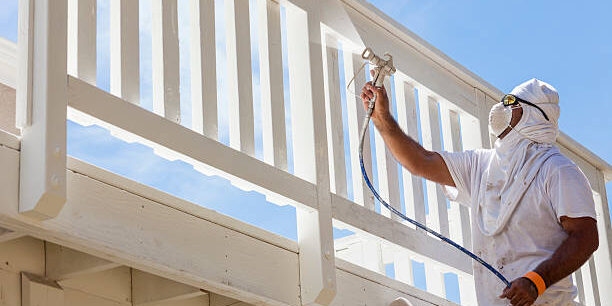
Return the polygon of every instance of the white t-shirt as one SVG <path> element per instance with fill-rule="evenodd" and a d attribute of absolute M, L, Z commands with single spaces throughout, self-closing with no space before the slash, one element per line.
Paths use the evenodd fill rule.
<path fill-rule="evenodd" d="M 545 161 L 537 175 L 523 196 L 502 232 L 493 236 L 484 236 L 476 225 L 474 209 L 471 214 L 472 222 L 473 252 L 497 269 L 510 281 L 520 277 L 537 267 L 541 262 L 549 258 L 568 236 L 559 222 L 561 216 L 574 217 L 589 217 L 596 219 L 593 196 L 588 180 L 579 168 L 569 159 L 562 155 L 554 155 Z M 471 208 L 476 207 L 481 190 L 483 175 L 494 151 L 485 149 L 455 153 L 440 152 L 457 187 L 442 186 L 449 200 L 458 202 Z M 483 266 L 474 261 L 474 275 L 477 298 L 480 305 L 509 305 L 509 300 L 498 298 L 505 286 L 498 278 Z M 535 304 L 564 305 L 572 305 L 578 291 L 569 276 L 549 287 L 537 300 Z"/>

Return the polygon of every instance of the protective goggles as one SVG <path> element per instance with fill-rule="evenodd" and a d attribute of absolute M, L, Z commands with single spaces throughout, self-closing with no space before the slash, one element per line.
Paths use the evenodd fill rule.
<path fill-rule="evenodd" d="M 549 121 L 549 119 L 545 112 L 539 107 L 536 105 L 532 103 L 522 99 L 514 95 L 510 94 L 506 94 L 502 99 L 501 101 L 505 107 L 517 105 L 520 103 L 523 103 L 534 107 L 538 109 L 543 115 L 546 120 Z"/>

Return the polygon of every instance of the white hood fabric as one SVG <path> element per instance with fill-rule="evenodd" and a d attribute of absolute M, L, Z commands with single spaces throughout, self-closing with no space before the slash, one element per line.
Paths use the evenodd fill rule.
<path fill-rule="evenodd" d="M 542 108 L 551 121 L 546 120 L 538 109 L 530 105 L 522 105 L 523 114 L 518 124 L 502 139 L 498 139 L 495 143 L 495 151 L 486 170 L 482 188 L 485 192 L 481 193 L 476 210 L 476 221 L 482 233 L 486 236 L 497 235 L 503 230 L 519 202 L 537 174 L 543 163 L 552 156 L 561 153 L 553 145 L 559 133 L 558 122 L 560 111 L 558 104 L 558 92 L 550 85 L 536 79 L 532 79 L 514 88 L 511 93 Z"/>

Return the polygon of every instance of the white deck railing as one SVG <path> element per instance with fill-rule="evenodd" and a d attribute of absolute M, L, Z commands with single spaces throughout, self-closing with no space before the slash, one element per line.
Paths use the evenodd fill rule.
<path fill-rule="evenodd" d="M 66 117 L 83 124 L 97 124 L 108 128 L 116 137 L 149 145 L 161 156 L 191 163 L 199 171 L 228 178 L 240 188 L 261 192 L 273 203 L 297 206 L 301 294 L 302 304 L 331 302 L 336 291 L 335 256 L 384 274 L 385 264 L 394 263 L 395 278 L 413 286 L 412 260 L 424 263 L 428 291 L 445 298 L 444 272 L 458 274 L 462 305 L 475 304 L 471 261 L 456 250 L 393 217 L 384 208 L 377 214 L 372 196 L 362 180 L 357 159 L 358 132 L 364 112 L 360 100 L 353 95 L 366 80 L 366 73 L 358 74 L 352 86 L 342 95 L 343 86 L 362 64 L 359 52 L 368 45 L 378 53 L 391 52 L 399 72 L 386 84 L 394 103 L 401 128 L 429 149 L 455 151 L 491 146 L 486 124 L 489 107 L 502 96 L 500 92 L 362 0 L 296 0 L 270 1 L 224 0 L 227 66 L 216 66 L 214 6 L 222 1 L 191 1 L 190 20 L 191 40 L 190 61 L 191 101 L 186 101 L 179 96 L 180 83 L 177 0 L 152 0 L 152 31 L 153 113 L 139 107 L 139 43 L 138 0 L 110 0 L 110 94 L 96 87 L 96 0 L 21 0 L 17 123 L 23 128 L 20 212 L 42 219 L 54 217 L 65 202 Z M 365 159 L 369 173 L 376 160 L 378 187 L 383 197 L 401 209 L 402 192 L 406 214 L 469 247 L 471 243 L 470 211 L 452 202 L 449 209 L 439 186 L 400 170 L 379 136 L 375 131 L 374 144 L 366 142 Z M 612 177 L 610 166 L 563 134 L 558 141 L 560 148 L 578 164 L 589 179 L 596 199 L 601 246 L 587 264 L 574 274 L 581 304 L 596 305 L 612 300 L 611 233 L 605 185 Z M 250 27 L 249 10 L 256 10 L 259 54 L 263 161 L 255 158 L 255 147 Z M 227 69 L 227 99 L 229 107 L 229 147 L 218 142 L 217 69 Z M 191 103 L 192 129 L 181 126 L 180 103 Z M 332 226 L 351 229 L 357 234 L 333 241 Z M 293 157 L 287 157 L 286 133 L 292 136 Z M 285 105 L 290 105 L 291 130 L 286 126 Z M 283 77 L 283 56 L 287 56 L 288 82 Z M 287 172 L 289 159 L 294 161 L 294 173 Z M 286 50 L 283 54 L 282 31 L 286 33 Z M 350 138 L 349 148 L 344 147 L 344 134 Z M 290 91 L 290 101 L 284 101 L 284 90 Z M 353 199 L 348 199 L 349 182 L 353 191 Z M 346 158 L 352 175 L 347 179 Z M 286 16 L 281 23 L 281 10 Z"/>

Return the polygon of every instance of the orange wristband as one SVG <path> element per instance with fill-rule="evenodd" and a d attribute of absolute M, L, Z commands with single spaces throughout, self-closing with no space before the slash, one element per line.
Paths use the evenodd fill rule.
<path fill-rule="evenodd" d="M 546 287 L 545 283 L 543 279 L 538 273 L 532 271 L 527 273 L 522 277 L 524 277 L 528 279 L 533 283 L 534 283 L 538 291 L 538 296 L 543 294 L 546 289 Z"/>

